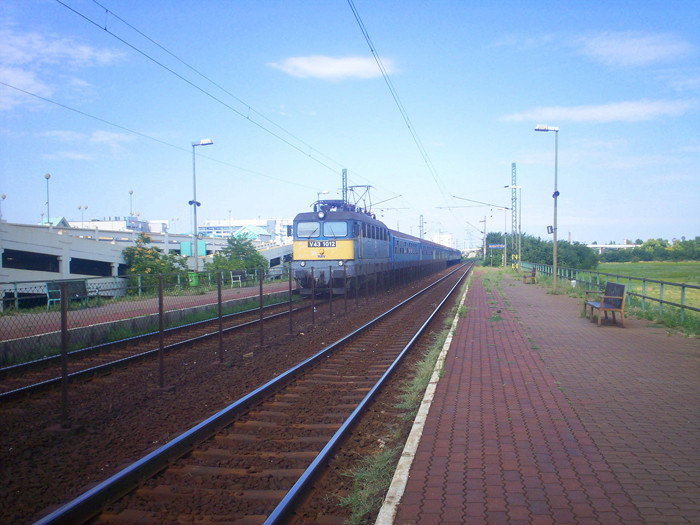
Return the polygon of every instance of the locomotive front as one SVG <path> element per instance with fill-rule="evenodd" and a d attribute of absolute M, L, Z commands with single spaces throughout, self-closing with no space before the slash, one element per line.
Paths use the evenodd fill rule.
<path fill-rule="evenodd" d="M 293 225 L 294 230 L 293 259 L 292 269 L 294 278 L 302 295 L 310 295 L 315 287 L 316 293 L 330 292 L 343 295 L 346 280 L 354 276 L 354 261 L 356 257 L 356 238 L 353 231 L 353 214 L 346 211 L 332 211 L 319 206 L 316 211 L 298 214 L 295 218 Z"/>

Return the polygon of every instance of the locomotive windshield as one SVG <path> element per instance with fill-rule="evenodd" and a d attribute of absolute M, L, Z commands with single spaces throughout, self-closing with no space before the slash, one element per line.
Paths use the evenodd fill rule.
<path fill-rule="evenodd" d="M 348 233 L 348 226 L 346 222 L 334 221 L 324 222 L 323 232 L 325 237 L 330 238 L 346 237 Z"/>
<path fill-rule="evenodd" d="M 311 238 L 320 236 L 320 223 L 315 221 L 311 222 L 297 222 L 297 237 L 302 238 Z"/>

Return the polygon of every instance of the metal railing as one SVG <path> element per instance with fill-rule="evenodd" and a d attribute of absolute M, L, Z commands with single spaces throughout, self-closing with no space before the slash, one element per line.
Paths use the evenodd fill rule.
<path fill-rule="evenodd" d="M 0 283 L 0 367 L 28 357 L 39 358 L 49 355 L 61 346 L 62 299 L 65 295 L 71 347 L 81 348 L 111 340 L 124 332 L 152 331 L 157 324 L 160 281 L 166 311 L 171 322 L 178 322 L 186 316 L 215 317 L 218 299 L 217 294 L 220 274 L 224 305 L 227 307 L 258 296 L 257 288 L 265 284 L 265 293 L 286 293 L 290 270 L 286 268 L 238 270 L 217 272 L 187 272 L 159 275 L 138 275 Z"/>
<path fill-rule="evenodd" d="M 636 297 L 642 309 L 646 310 L 648 301 L 658 304 L 658 311 L 661 316 L 664 312 L 664 305 L 678 308 L 681 322 L 685 320 L 685 310 L 700 312 L 700 286 L 684 283 L 680 283 L 600 272 L 592 270 L 585 270 L 563 267 L 557 267 L 557 279 L 569 281 L 576 287 L 580 281 L 601 290 L 609 280 L 619 284 L 626 284 L 627 305 L 632 305 L 632 299 Z M 553 265 L 522 262 L 522 270 L 529 270 L 534 267 L 539 274 L 553 276 Z"/>

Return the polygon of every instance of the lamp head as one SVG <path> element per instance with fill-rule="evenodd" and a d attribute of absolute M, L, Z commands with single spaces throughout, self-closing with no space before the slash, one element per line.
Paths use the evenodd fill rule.
<path fill-rule="evenodd" d="M 535 131 L 545 132 L 552 131 L 558 132 L 560 128 L 556 127 L 552 127 L 547 125 L 540 124 L 535 127 Z"/>
<path fill-rule="evenodd" d="M 193 142 L 192 144 L 193 148 L 195 146 L 201 146 L 212 145 L 213 143 L 212 139 L 208 138 L 204 139 L 203 139 L 197 142 Z"/>

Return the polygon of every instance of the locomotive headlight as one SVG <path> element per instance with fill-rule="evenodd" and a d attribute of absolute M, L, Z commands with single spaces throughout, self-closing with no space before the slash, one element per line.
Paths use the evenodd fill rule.
<path fill-rule="evenodd" d="M 344 261 L 340 260 L 339 259 L 338 264 L 339 266 L 343 266 L 344 265 Z"/>
<path fill-rule="evenodd" d="M 301 261 L 300 264 L 301 267 L 305 267 L 306 266 L 306 262 L 305 261 Z"/>
<path fill-rule="evenodd" d="M 321 211 L 317 213 L 319 214 L 317 215 L 319 219 L 323 219 L 325 216 L 325 212 Z"/>

